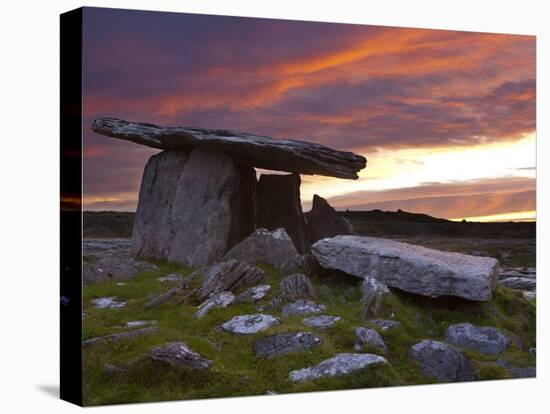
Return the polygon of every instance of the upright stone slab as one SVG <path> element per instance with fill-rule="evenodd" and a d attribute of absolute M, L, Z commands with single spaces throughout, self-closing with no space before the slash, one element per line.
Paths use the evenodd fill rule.
<path fill-rule="evenodd" d="M 250 234 L 255 229 L 256 197 L 256 181 L 255 172 L 252 167 L 239 165 L 229 156 L 219 151 L 205 148 L 196 148 L 188 155 L 167 151 L 152 157 L 146 166 L 142 183 L 133 236 L 133 250 L 136 255 L 164 259 L 193 267 L 203 266 L 221 258 L 227 250 Z"/>
<path fill-rule="evenodd" d="M 354 234 L 354 230 L 353 228 L 346 218 L 339 216 L 335 209 L 323 198 L 315 194 L 313 198 L 312 207 L 311 211 L 305 213 L 310 237 L 312 243 L 324 238 L 340 235 Z"/>
<path fill-rule="evenodd" d="M 261 174 L 258 184 L 258 226 L 273 230 L 280 228 L 284 228 L 293 241 L 299 253 L 303 254 L 310 252 L 310 245 L 309 236 L 305 219 L 301 206 L 300 193 L 300 186 L 301 180 L 299 174 L 288 174 L 284 175 L 274 174 Z"/>
<path fill-rule="evenodd" d="M 145 167 L 142 179 L 138 205 L 135 217 L 132 239 L 132 251 L 138 256 L 161 259 L 168 257 L 171 236 L 173 203 L 178 183 L 183 175 L 185 165 L 189 157 L 185 152 L 169 151 L 163 151 L 149 158 Z"/>

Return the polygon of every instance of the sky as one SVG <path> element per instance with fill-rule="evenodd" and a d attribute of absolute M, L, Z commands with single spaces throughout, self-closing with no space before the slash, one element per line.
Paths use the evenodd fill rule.
<path fill-rule="evenodd" d="M 280 138 L 297 138 L 364 155 L 369 162 L 356 181 L 302 174 L 301 194 L 304 211 L 309 210 L 314 193 L 324 197 L 338 210 L 401 210 L 424 213 L 443 218 L 488 221 L 535 219 L 536 127 L 535 36 L 531 36 L 216 16 L 87 8 L 84 12 L 83 77 L 84 145 L 84 210 L 135 211 L 143 168 L 148 158 L 159 150 L 95 134 L 90 128 L 94 118 L 108 116 L 163 125 L 230 129 Z"/>

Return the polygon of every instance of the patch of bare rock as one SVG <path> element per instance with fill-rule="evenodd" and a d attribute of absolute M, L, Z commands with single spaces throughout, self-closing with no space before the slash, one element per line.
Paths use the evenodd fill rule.
<path fill-rule="evenodd" d="M 313 316 L 302 319 L 302 323 L 310 327 L 320 329 L 326 329 L 332 327 L 336 323 L 341 320 L 341 317 L 336 316 L 323 315 Z"/>
<path fill-rule="evenodd" d="M 277 356 L 306 351 L 321 343 L 321 338 L 314 334 L 307 332 L 299 332 L 295 333 L 284 333 L 268 336 L 256 341 L 255 346 L 255 353 L 257 357 L 270 358 Z"/>
<path fill-rule="evenodd" d="M 333 357 L 323 361 L 316 366 L 295 370 L 290 372 L 289 377 L 293 382 L 300 382 L 325 377 L 332 377 L 346 375 L 363 368 L 378 364 L 387 364 L 386 358 L 374 354 L 350 353 L 340 353 Z"/>
<path fill-rule="evenodd" d="M 221 325 L 222 329 L 237 334 L 248 335 L 257 333 L 266 330 L 272 326 L 277 325 L 280 323 L 278 318 L 271 315 L 263 314 L 252 314 L 250 315 L 239 315 L 226 322 Z"/>

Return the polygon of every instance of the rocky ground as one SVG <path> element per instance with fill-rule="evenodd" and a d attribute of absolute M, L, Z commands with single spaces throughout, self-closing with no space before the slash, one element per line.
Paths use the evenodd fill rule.
<path fill-rule="evenodd" d="M 220 263 L 205 269 L 193 269 L 160 261 L 150 262 L 131 258 L 128 239 L 86 240 L 84 244 L 84 302 L 83 306 L 84 398 L 87 405 L 267 394 L 462 381 L 526 377 L 534 377 L 536 360 L 534 243 L 511 240 L 417 239 L 413 243 L 480 256 L 493 256 L 501 262 L 499 283 L 490 301 L 479 302 L 449 297 L 431 298 L 394 289 L 386 290 L 373 301 L 368 295 L 373 289 L 357 278 L 299 263 L 244 264 L 237 248 Z M 281 247 L 280 257 L 287 257 Z"/>

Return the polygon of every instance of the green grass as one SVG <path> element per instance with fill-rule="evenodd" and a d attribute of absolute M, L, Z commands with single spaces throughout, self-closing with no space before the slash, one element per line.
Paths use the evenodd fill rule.
<path fill-rule="evenodd" d="M 441 340 L 447 327 L 452 323 L 467 322 L 484 326 L 494 326 L 504 330 L 518 342 L 499 357 L 519 366 L 534 365 L 534 357 L 526 350 L 535 345 L 535 306 L 513 291 L 498 287 L 491 302 L 475 303 L 453 299 L 429 299 L 398 292 L 386 296 L 380 317 L 397 320 L 401 323 L 399 327 L 381 333 L 388 347 L 386 357 L 390 364 L 367 368 L 343 377 L 327 378 L 296 384 L 287 379 L 290 371 L 316 364 L 341 352 L 354 352 L 355 335 L 353 328 L 367 324 L 362 317 L 358 280 L 329 278 L 312 274 L 311 279 L 318 293 L 317 301 L 327 306 L 326 314 L 340 316 L 342 320 L 329 329 L 316 331 L 322 337 L 322 343 L 308 352 L 282 356 L 267 360 L 254 357 L 254 343 L 258 338 L 280 332 L 315 331 L 301 323 L 302 317 L 284 317 L 275 311 L 266 312 L 281 317 L 281 324 L 255 335 L 238 336 L 218 329 L 221 324 L 236 315 L 256 312 L 254 305 L 242 304 L 213 310 L 200 320 L 193 318 L 196 306 L 167 303 L 150 310 L 143 309 L 143 305 L 153 296 L 168 289 L 173 283 L 160 283 L 157 278 L 172 272 L 188 275 L 192 269 L 158 261 L 158 271 L 143 273 L 119 287 L 113 280 L 84 288 L 84 339 L 124 330 L 124 323 L 133 320 L 158 320 L 158 333 L 122 342 L 84 346 L 84 403 L 90 405 L 250 395 L 260 395 L 270 391 L 284 393 L 432 383 L 434 379 L 425 377 L 407 355 L 409 347 L 420 340 L 428 338 Z M 215 362 L 209 370 L 202 371 L 164 366 L 144 358 L 150 349 L 172 341 L 184 341 L 194 350 Z M 467 352 L 477 370 L 479 380 L 507 378 L 507 372 L 495 364 L 496 357 Z M 102 296 L 114 296 L 129 303 L 123 309 L 94 309 L 89 301 Z M 282 273 L 268 266 L 262 265 L 272 290 L 264 302 L 275 296 Z M 123 369 L 122 373 L 107 373 L 104 364 L 113 364 Z"/>

